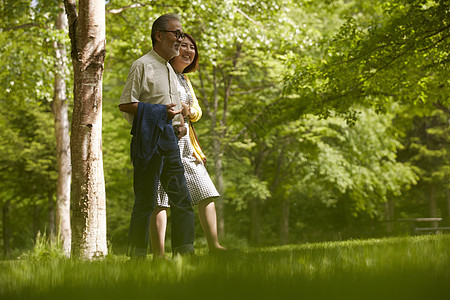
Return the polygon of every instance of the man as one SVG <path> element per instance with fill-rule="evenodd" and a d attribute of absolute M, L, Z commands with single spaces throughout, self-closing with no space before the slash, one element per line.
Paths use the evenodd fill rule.
<path fill-rule="evenodd" d="M 182 109 L 178 91 L 176 75 L 168 61 L 179 54 L 180 42 L 185 38 L 179 18 L 176 14 L 166 14 L 161 16 L 153 23 L 151 36 L 153 49 L 132 64 L 120 101 L 119 108 L 132 126 L 131 154 L 134 167 L 134 185 L 135 201 L 132 213 L 129 231 L 129 250 L 128 255 L 132 257 L 146 257 L 149 238 L 149 223 L 156 204 L 156 197 L 159 179 L 169 197 L 172 214 L 172 250 L 174 254 L 188 254 L 194 252 L 194 215 L 181 161 L 178 146 L 173 127 L 180 124 L 180 113 Z M 157 237 L 157 232 L 151 232 L 151 236 Z M 186 129 L 180 125 L 180 130 Z M 180 132 L 181 136 L 187 132 Z"/>

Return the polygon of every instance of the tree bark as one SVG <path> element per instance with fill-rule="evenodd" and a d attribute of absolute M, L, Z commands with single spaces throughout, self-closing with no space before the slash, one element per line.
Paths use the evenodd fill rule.
<path fill-rule="evenodd" d="M 54 97 L 52 107 L 55 123 L 55 130 L 58 170 L 57 189 L 56 214 L 56 219 L 57 233 L 61 241 L 64 253 L 68 257 L 70 256 L 71 246 L 70 201 L 70 197 L 71 189 L 70 189 L 72 173 L 71 166 L 69 126 L 68 111 L 68 101 L 66 95 L 66 82 L 67 78 L 66 65 L 66 51 L 64 43 L 55 42 L 54 44 L 56 59 L 55 66 Z M 66 30 L 68 26 L 67 22 L 67 18 L 62 10 L 58 15 L 56 21 L 56 28 L 59 30 Z"/>
<path fill-rule="evenodd" d="M 74 71 L 74 103 L 70 146 L 71 150 L 72 174 L 72 211 L 72 256 L 87 259 L 91 259 L 107 255 L 106 228 L 106 203 L 102 153 L 102 80 L 105 55 L 105 2 L 98 0 L 79 0 L 79 12 L 77 16 L 75 0 L 64 0 L 69 22 L 69 33 L 72 45 L 72 59 Z"/>

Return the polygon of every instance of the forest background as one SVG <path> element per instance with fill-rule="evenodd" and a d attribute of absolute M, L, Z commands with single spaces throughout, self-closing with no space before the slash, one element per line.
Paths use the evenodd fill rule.
<path fill-rule="evenodd" d="M 450 11 L 447 1 L 408 0 L 374 1 L 345 0 L 297 1 L 284 0 L 264 1 L 106 1 L 106 53 L 103 72 L 103 161 L 106 196 L 107 236 L 110 249 L 117 253 L 124 252 L 133 199 L 132 168 L 129 157 L 130 128 L 116 106 L 132 62 L 151 49 L 150 30 L 152 22 L 162 13 L 175 12 L 181 16 L 184 30 L 196 38 L 200 56 L 200 70 L 190 75 L 203 112 L 203 118 L 195 126 L 203 149 L 207 156 L 207 167 L 221 194 L 217 202 L 220 235 L 225 244 L 272 245 L 404 234 L 410 225 L 397 220 L 418 217 L 441 217 L 443 226 L 450 224 L 450 150 L 449 63 Z M 55 236 L 59 222 L 56 210 L 58 199 L 58 131 L 55 105 L 62 90 L 66 96 L 68 122 L 72 119 L 73 93 L 74 84 L 68 29 L 58 21 L 64 11 L 60 1 L 44 0 L 1 0 L 0 63 L 0 135 L 0 203 L 2 207 L 1 240 L 4 256 L 17 255 L 30 248 L 39 235 Z M 203 233 L 197 221 L 197 245 L 204 245 Z M 55 83 L 61 79 L 65 82 L 62 89 Z"/>

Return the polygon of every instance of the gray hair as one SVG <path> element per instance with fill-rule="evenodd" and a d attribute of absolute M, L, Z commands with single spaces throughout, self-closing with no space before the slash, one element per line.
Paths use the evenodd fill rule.
<path fill-rule="evenodd" d="M 151 37 L 152 42 L 153 46 L 155 45 L 157 41 L 155 36 L 157 31 L 166 30 L 167 30 L 169 20 L 175 20 L 181 23 L 180 17 L 177 14 L 173 13 L 170 13 L 162 15 L 155 20 L 152 26 Z"/>

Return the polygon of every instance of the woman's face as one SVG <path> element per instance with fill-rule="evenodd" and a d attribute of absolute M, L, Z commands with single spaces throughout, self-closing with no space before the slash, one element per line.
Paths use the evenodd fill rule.
<path fill-rule="evenodd" d="M 193 61 L 195 56 L 195 47 L 194 45 L 189 38 L 186 37 L 181 43 L 180 46 L 180 55 L 174 58 L 175 62 L 183 66 L 183 69 L 190 65 Z"/>

